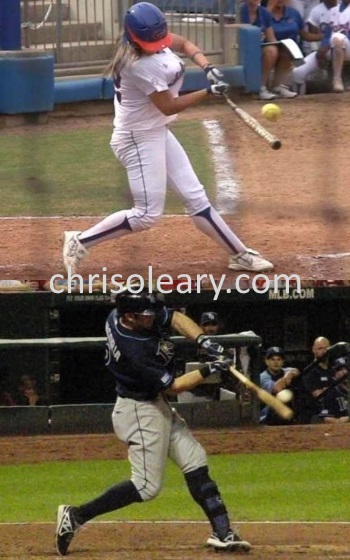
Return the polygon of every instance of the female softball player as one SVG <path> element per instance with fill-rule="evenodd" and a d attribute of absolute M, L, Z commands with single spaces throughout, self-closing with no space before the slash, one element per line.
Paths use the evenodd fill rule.
<path fill-rule="evenodd" d="M 261 271 L 273 270 L 273 265 L 245 245 L 231 230 L 209 202 L 203 186 L 199 181 L 184 150 L 168 127 L 178 113 L 205 100 L 210 96 L 222 95 L 230 86 L 221 80 L 223 76 L 220 70 L 209 64 L 207 59 L 197 46 L 182 36 L 169 33 L 165 16 L 155 5 L 145 2 L 141 2 L 129 8 L 124 19 L 124 32 L 118 43 L 115 57 L 108 68 L 114 79 L 115 91 L 114 103 L 115 109 L 114 129 L 111 140 L 111 148 L 126 169 L 134 204 L 131 209 L 115 212 L 86 231 L 65 231 L 63 238 L 63 258 L 65 267 L 74 273 L 81 259 L 87 255 L 90 247 L 107 240 L 152 227 L 163 214 L 167 184 L 181 197 L 187 212 L 199 229 L 222 246 L 230 254 L 229 267 L 234 270 Z M 185 70 L 184 62 L 172 51 L 176 51 L 190 58 L 205 71 L 210 84 L 208 88 L 178 96 Z"/>
<path fill-rule="evenodd" d="M 248 552 L 251 547 L 249 542 L 242 540 L 231 527 L 226 507 L 216 484 L 209 475 L 206 452 L 189 431 L 185 422 L 171 406 L 167 398 L 167 394 L 175 395 L 183 391 L 187 391 L 200 384 L 212 373 L 225 373 L 231 361 L 224 358 L 224 348 L 203 334 L 202 329 L 188 317 L 179 312 L 168 309 L 146 290 L 136 293 L 126 290 L 117 296 L 115 309 L 110 313 L 106 323 L 107 345 L 107 365 L 116 379 L 117 400 L 112 415 L 113 428 L 117 436 L 128 445 L 128 457 L 131 467 L 131 478 L 116 484 L 94 499 L 79 506 L 61 505 L 57 511 L 56 546 L 59 554 L 65 557 L 71 542 L 81 525 L 98 516 L 121 508 L 136 502 L 153 500 L 161 490 L 168 457 L 181 469 L 189 491 L 193 499 L 203 510 L 211 524 L 213 532 L 206 544 L 214 550 Z M 167 334 L 172 328 L 191 340 L 196 340 L 199 348 L 205 349 L 214 361 L 204 365 L 199 369 L 175 378 L 171 365 L 174 355 L 174 346 Z"/>
<path fill-rule="evenodd" d="M 338 5 L 332 8 L 330 17 L 331 21 L 332 34 L 330 40 L 330 44 L 332 51 L 333 86 L 333 91 L 339 93 L 343 93 L 345 89 L 342 77 L 342 73 L 345 60 L 350 61 L 350 0 L 342 0 Z"/>

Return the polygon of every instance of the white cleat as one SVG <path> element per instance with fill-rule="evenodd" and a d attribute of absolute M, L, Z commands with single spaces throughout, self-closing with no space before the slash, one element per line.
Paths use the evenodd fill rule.
<path fill-rule="evenodd" d="M 341 78 L 335 78 L 333 81 L 333 91 L 337 93 L 343 93 L 345 90 L 343 82 Z"/>
<path fill-rule="evenodd" d="M 286 85 L 282 84 L 279 86 L 275 87 L 272 91 L 276 96 L 277 97 L 286 99 L 291 98 L 289 99 L 294 98 L 298 95 L 296 91 L 291 91 Z"/>
<path fill-rule="evenodd" d="M 259 99 L 267 101 L 272 100 L 276 98 L 276 95 L 270 91 L 268 90 L 266 86 L 262 86 L 260 89 L 259 94 Z"/>
<path fill-rule="evenodd" d="M 75 274 L 77 268 L 81 260 L 88 255 L 88 251 L 79 240 L 78 237 L 81 232 L 79 231 L 65 231 L 63 235 L 63 261 L 67 273 L 70 266 L 71 274 Z"/>
<path fill-rule="evenodd" d="M 248 249 L 246 253 L 239 253 L 236 255 L 231 255 L 230 258 L 228 267 L 232 270 L 241 271 L 264 272 L 270 271 L 274 269 L 274 265 L 269 261 L 265 259 L 256 251 L 252 249 Z"/>
<path fill-rule="evenodd" d="M 208 546 L 217 551 L 242 552 L 248 553 L 251 549 L 251 544 L 247 541 L 242 540 L 237 533 L 230 530 L 228 534 L 224 539 L 220 539 L 215 532 L 209 537 L 206 543 Z"/>

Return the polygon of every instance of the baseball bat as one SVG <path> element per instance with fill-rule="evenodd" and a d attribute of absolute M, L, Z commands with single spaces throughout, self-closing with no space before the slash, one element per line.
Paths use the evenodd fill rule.
<path fill-rule="evenodd" d="M 243 374 L 237 370 L 232 366 L 230 366 L 230 370 L 231 374 L 241 381 L 242 383 L 258 397 L 258 399 L 271 408 L 282 418 L 286 420 L 290 420 L 293 416 L 293 411 L 281 401 L 268 392 L 257 385 L 248 378 Z"/>
<path fill-rule="evenodd" d="M 229 106 L 244 123 L 251 128 L 254 132 L 268 143 L 272 149 L 277 150 L 281 148 L 282 144 L 281 140 L 279 139 L 268 131 L 253 117 L 237 105 L 230 99 L 226 93 L 224 93 L 223 96 Z"/>

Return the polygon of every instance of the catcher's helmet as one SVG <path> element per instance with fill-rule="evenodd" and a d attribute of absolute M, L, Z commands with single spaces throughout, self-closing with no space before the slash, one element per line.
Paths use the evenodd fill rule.
<path fill-rule="evenodd" d="M 157 301 L 155 295 L 144 290 L 139 293 L 134 293 L 127 290 L 117 295 L 116 300 L 116 307 L 120 315 L 124 315 L 126 313 L 133 313 L 141 315 L 154 315 L 157 308 Z"/>
<path fill-rule="evenodd" d="M 171 34 L 168 33 L 167 23 L 163 12 L 156 6 L 147 2 L 141 2 L 132 6 L 126 13 L 124 19 L 124 34 L 129 43 L 137 45 L 143 49 L 154 52 L 170 46 L 172 42 Z"/>

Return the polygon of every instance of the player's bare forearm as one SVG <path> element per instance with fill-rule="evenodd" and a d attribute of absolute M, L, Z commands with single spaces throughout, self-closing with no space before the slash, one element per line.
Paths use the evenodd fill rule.
<path fill-rule="evenodd" d="M 202 383 L 203 383 L 204 379 L 199 370 L 195 370 L 190 372 L 189 372 L 176 378 L 173 383 L 166 391 L 167 394 L 176 395 L 184 391 L 189 391 Z"/>
<path fill-rule="evenodd" d="M 184 94 L 178 97 L 173 97 L 172 93 L 168 90 L 160 92 L 154 92 L 149 97 L 153 103 L 164 115 L 169 116 L 176 114 L 185 110 L 190 107 L 198 104 L 208 97 L 209 92 L 205 89 Z"/>
<path fill-rule="evenodd" d="M 301 38 L 305 41 L 314 42 L 321 41 L 323 37 L 323 33 L 319 32 L 314 32 L 316 33 L 310 32 L 304 29 L 300 33 Z"/>
<path fill-rule="evenodd" d="M 172 45 L 172 49 L 177 52 L 181 53 L 192 60 L 195 64 L 203 68 L 209 64 L 208 59 L 198 46 L 185 37 L 176 34 L 172 34 L 173 40 Z"/>

